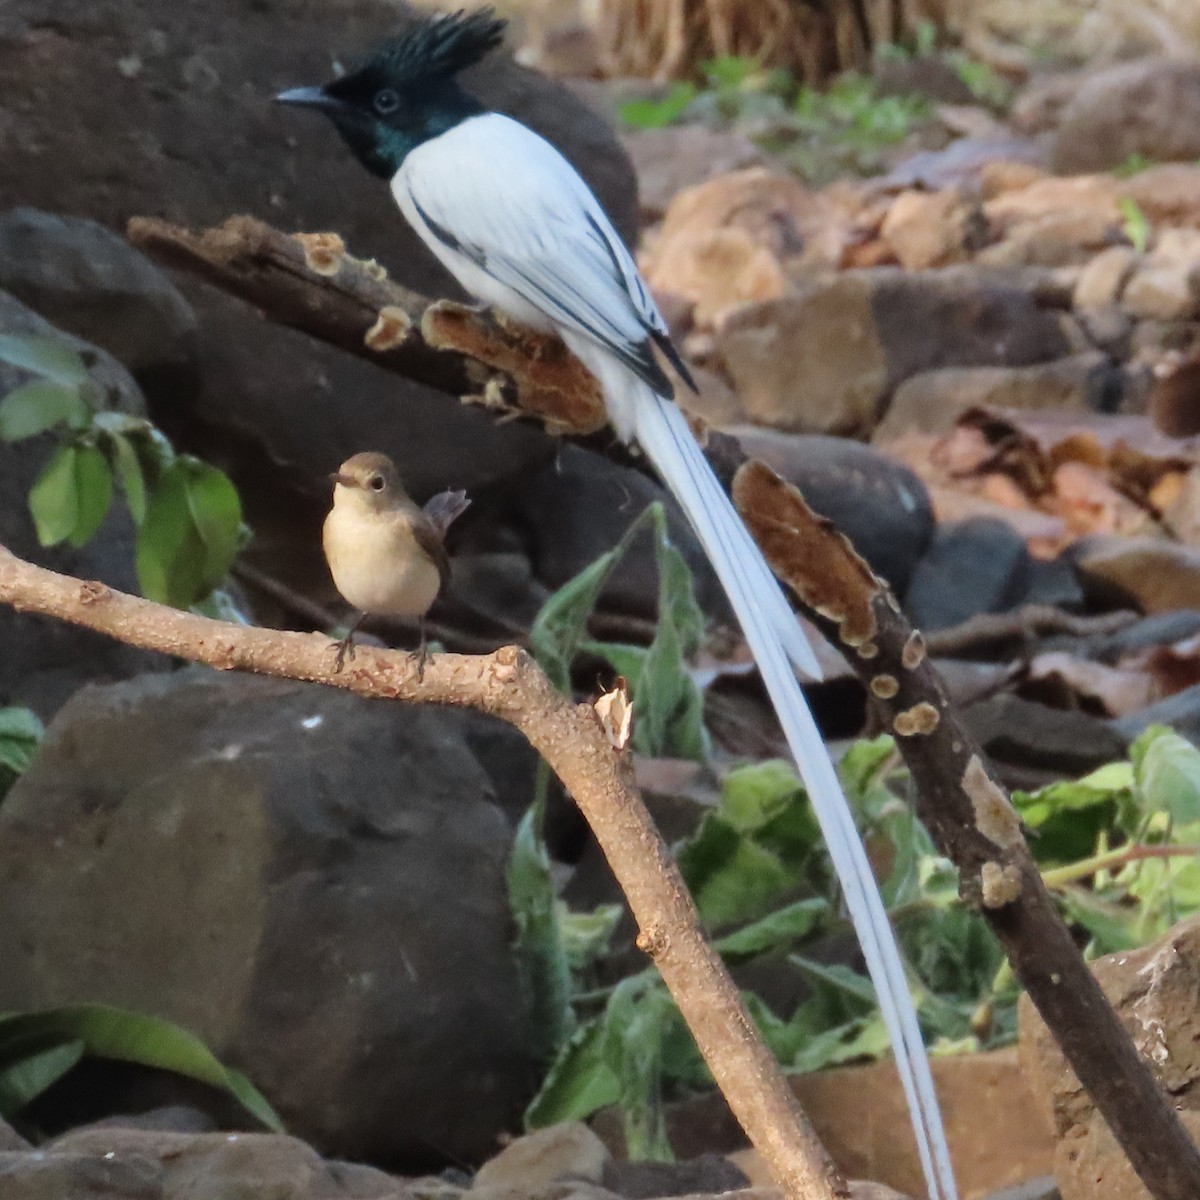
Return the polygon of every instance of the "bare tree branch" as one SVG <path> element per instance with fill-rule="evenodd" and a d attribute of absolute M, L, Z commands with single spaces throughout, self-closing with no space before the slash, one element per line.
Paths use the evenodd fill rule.
<path fill-rule="evenodd" d="M 1097 984 L 1039 878 L 1008 797 L 987 771 L 983 755 L 951 708 L 920 636 L 905 620 L 894 597 L 830 524 L 810 511 L 799 494 L 761 463 L 749 461 L 737 440 L 723 433 L 702 431 L 706 455 L 778 575 L 792 588 L 804 610 L 846 655 L 892 730 L 917 786 L 919 812 L 941 850 L 959 869 L 961 894 L 986 917 L 1059 1045 L 1155 1200 L 1193 1200 L 1200 1195 L 1200 1154 Z M 378 271 L 352 261 L 314 271 L 312 244 L 331 235 L 310 235 L 307 244 L 247 218 L 236 218 L 200 237 L 161 222 L 131 221 L 130 238 L 164 262 L 193 272 L 257 305 L 268 316 L 356 353 L 371 356 L 379 340 L 364 341 L 381 296 Z M 404 309 L 409 324 L 402 343 L 372 360 L 457 396 L 460 380 L 481 378 L 466 360 L 474 356 L 510 379 L 485 385 L 486 398 L 508 410 L 543 420 L 551 430 L 592 442 L 604 419 L 602 401 L 589 377 L 562 367 L 552 343 L 504 328 L 461 306 L 430 302 L 389 284 L 392 306 Z M 608 442 L 600 448 L 626 462 L 625 450 Z M 442 366 L 430 367 L 431 347 L 442 349 Z M 538 373 L 548 362 L 554 369 L 550 384 Z"/>
<path fill-rule="evenodd" d="M 496 716 L 517 728 L 546 760 L 580 807 L 624 892 L 639 927 L 638 945 L 653 959 L 732 1110 L 790 1200 L 834 1200 L 851 1195 L 809 1125 L 787 1081 L 755 1028 L 727 971 L 702 934 L 695 905 L 633 782 L 630 757 L 613 748 L 593 707 L 558 693 L 530 656 L 510 645 L 483 656 L 434 655 L 419 678 L 413 655 L 361 647 L 349 669 L 334 674 L 330 638 L 235 625 L 190 614 L 34 566 L 0 547 L 0 602 L 21 611 L 40 613 L 109 635 L 131 645 L 228 670 L 241 670 L 340 687 L 365 697 L 471 708 Z"/>

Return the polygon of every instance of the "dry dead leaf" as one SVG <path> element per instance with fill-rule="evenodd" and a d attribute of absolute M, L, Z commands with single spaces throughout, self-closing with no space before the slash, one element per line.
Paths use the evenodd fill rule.
<path fill-rule="evenodd" d="M 629 696 L 627 681 L 624 677 L 618 676 L 611 691 L 602 694 L 595 702 L 593 706 L 609 741 L 617 750 L 622 751 L 628 746 L 631 736 L 633 716 L 633 703 Z"/>

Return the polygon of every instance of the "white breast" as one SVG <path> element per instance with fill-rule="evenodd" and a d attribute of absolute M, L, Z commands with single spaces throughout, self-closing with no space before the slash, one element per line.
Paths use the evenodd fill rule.
<path fill-rule="evenodd" d="M 385 516 L 367 515 L 336 503 L 325 521 L 323 540 L 327 560 L 337 589 L 346 601 L 361 611 L 378 615 L 423 616 L 432 605 L 440 589 L 440 577 L 437 567 L 416 543 L 407 523 Z"/>

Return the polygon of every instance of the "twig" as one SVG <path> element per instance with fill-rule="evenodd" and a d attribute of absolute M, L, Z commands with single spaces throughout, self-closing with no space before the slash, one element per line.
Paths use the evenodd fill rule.
<path fill-rule="evenodd" d="M 983 613 L 974 615 L 956 626 L 926 635 L 928 653 L 935 658 L 959 657 L 997 642 L 1012 639 L 1027 640 L 1036 635 L 1059 634 L 1081 637 L 1109 635 L 1123 630 L 1140 619 L 1140 614 L 1127 610 L 1090 616 L 1080 616 L 1049 605 L 1027 605 L 1013 611 L 999 614 Z"/>
<path fill-rule="evenodd" d="M 800 599 L 803 609 L 847 656 L 897 740 L 917 787 L 918 809 L 940 849 L 958 867 L 963 898 L 984 913 L 1049 1029 L 1155 1200 L 1193 1200 L 1200 1195 L 1200 1155 L 1085 964 L 1037 871 L 1007 796 L 987 772 L 982 753 L 952 710 L 920 636 L 906 623 L 893 596 L 827 521 L 813 515 L 798 493 L 762 464 L 748 460 L 736 439 L 709 431 L 704 451 L 775 569 Z M 237 218 L 201 237 L 158 222 L 132 221 L 129 236 L 152 254 L 194 272 L 258 305 L 269 316 L 363 355 L 365 316 L 379 293 L 352 269 L 337 273 L 337 289 L 305 265 L 303 250 L 282 245 L 291 239 L 256 222 Z M 421 314 L 407 336 L 423 338 L 410 359 L 402 346 L 372 360 L 457 396 L 457 379 L 474 377 L 463 356 L 477 355 L 497 370 L 525 378 L 555 353 L 506 332 L 497 344 L 486 320 L 466 309 L 431 303 L 404 291 L 412 315 Z M 595 434 L 597 391 L 584 379 L 559 372 L 552 388 L 514 382 L 493 398 L 583 441 Z M 448 350 L 449 366 L 431 371 L 426 365 L 431 344 Z M 598 448 L 625 461 L 625 452 L 608 441 Z M 208 243 L 223 241 L 230 251 L 223 258 Z M 521 348 L 534 350 L 529 363 L 519 360 Z"/>
<path fill-rule="evenodd" d="M 1060 867 L 1042 871 L 1042 877 L 1047 887 L 1055 890 L 1064 888 L 1078 880 L 1134 862 L 1156 859 L 1185 858 L 1200 858 L 1200 845 L 1151 845 L 1135 844 L 1120 848 Z"/>
<path fill-rule="evenodd" d="M 754 1026 L 725 967 L 701 934 L 698 915 L 669 850 L 660 838 L 633 783 L 630 757 L 613 749 L 592 707 L 558 693 L 530 656 L 511 645 L 484 656 L 434 655 L 419 676 L 414 655 L 361 647 L 351 668 L 335 675 L 327 636 L 267 630 L 211 620 L 36 567 L 0 548 L 0 601 L 20 611 L 40 613 L 110 635 L 128 644 L 228 670 L 242 670 L 340 687 L 366 697 L 472 708 L 496 716 L 519 729 L 553 769 L 586 816 L 639 925 L 638 945 L 653 958 L 730 1107 L 790 1200 L 833 1200 L 850 1194 L 806 1120 L 788 1084 Z"/>
<path fill-rule="evenodd" d="M 1018 816 L 1005 792 L 987 775 L 981 751 L 949 703 L 919 633 L 911 628 L 888 590 L 829 521 L 814 515 L 797 492 L 760 463 L 748 462 L 738 468 L 731 484 L 736 505 L 774 568 L 804 602 L 825 634 L 841 646 L 891 730 L 914 780 L 918 813 L 939 847 L 959 868 L 962 897 L 981 912 L 1002 944 L 1015 971 L 1071 1065 L 1152 1196 L 1159 1200 L 1193 1200 L 1200 1195 L 1200 1154 L 1084 962 L 1028 850 Z"/>

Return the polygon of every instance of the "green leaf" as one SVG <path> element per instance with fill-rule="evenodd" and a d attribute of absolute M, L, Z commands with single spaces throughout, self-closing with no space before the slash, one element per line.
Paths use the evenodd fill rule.
<path fill-rule="evenodd" d="M 794 1070 L 806 1072 L 863 1059 L 872 1060 L 884 1057 L 890 1048 L 890 1040 L 881 1016 L 877 1013 L 819 1033 L 805 1044 L 791 1063 Z"/>
<path fill-rule="evenodd" d="M 1118 814 L 1132 804 L 1133 772 L 1129 763 L 1112 763 L 1078 780 L 1051 784 L 1033 793 L 1013 791 L 1013 802 L 1024 823 L 1039 833 L 1031 843 L 1038 862 L 1069 862 L 1088 857 L 1093 851 L 1100 832 L 1111 828 Z"/>
<path fill-rule="evenodd" d="M 0 361 L 33 373 L 53 382 L 68 385 L 80 385 L 88 376 L 87 368 L 81 356 L 61 338 L 32 335 L 0 335 Z"/>
<path fill-rule="evenodd" d="M 514 947 L 516 962 L 533 1007 L 533 1027 L 538 1031 L 547 1060 L 556 1053 L 569 1034 L 572 1022 L 570 969 L 559 920 L 560 906 L 557 902 L 548 853 L 540 833 L 541 805 L 536 803 L 527 810 L 518 827 L 506 871 L 509 906 L 517 929 Z"/>
<path fill-rule="evenodd" d="M 673 1154 L 666 1134 L 663 1094 L 664 1040 L 674 1003 L 661 985 L 646 987 L 642 980 L 636 978 L 620 984 L 610 999 L 605 1022 L 605 1054 L 619 1081 L 627 1154 L 631 1160 L 671 1161 Z"/>
<path fill-rule="evenodd" d="M 4 798 L 14 782 L 26 771 L 36 752 L 44 731 L 41 721 L 31 710 L 21 707 L 0 707 L 0 801 Z"/>
<path fill-rule="evenodd" d="M 1137 738 L 1130 748 L 1134 777 L 1145 814 L 1167 813 L 1175 824 L 1189 824 L 1200 821 L 1200 750 L 1174 731 L 1162 726 L 1151 726 Z"/>
<path fill-rule="evenodd" d="M 113 459 L 117 475 L 131 515 L 136 525 L 141 525 L 145 519 L 147 508 L 147 499 L 145 478 L 137 453 L 128 437 L 120 433 L 111 433 L 109 437 L 113 452 Z"/>
<path fill-rule="evenodd" d="M 653 522 L 658 504 L 651 504 L 632 522 L 616 546 L 602 555 L 552 595 L 539 612 L 530 631 L 530 642 L 535 658 L 559 691 L 569 691 L 571 665 L 585 638 L 587 622 L 611 573 L 629 546 L 646 525 Z"/>
<path fill-rule="evenodd" d="M 636 129 L 653 129 L 662 128 L 674 123 L 684 112 L 696 97 L 697 90 L 694 84 L 684 82 L 675 84 L 666 97 L 659 101 L 647 100 L 632 101 L 622 105 L 619 111 L 620 120 L 629 127 Z"/>
<path fill-rule="evenodd" d="M 809 935 L 829 915 L 829 905 L 823 898 L 815 897 L 794 902 L 716 941 L 715 948 L 725 959 L 735 962 L 785 947 Z"/>
<path fill-rule="evenodd" d="M 15 1115 L 27 1104 L 40 1095 L 64 1076 L 80 1061 L 84 1053 L 84 1043 L 77 1039 L 63 1042 L 0 1066 L 0 1114 L 7 1118 Z"/>
<path fill-rule="evenodd" d="M 113 485 L 112 471 L 105 456 L 97 447 L 90 445 L 79 445 L 75 459 L 76 491 L 76 524 L 67 540 L 76 548 L 82 547 L 93 537 L 104 520 L 112 501 Z"/>
<path fill-rule="evenodd" d="M 1131 196 L 1118 199 L 1117 206 L 1123 218 L 1122 230 L 1128 240 L 1137 253 L 1142 254 L 1147 251 L 1152 231 L 1151 223 L 1139 204 Z"/>
<path fill-rule="evenodd" d="M 151 491 L 137 543 L 137 569 L 144 596 L 184 609 L 206 596 L 225 579 L 236 555 L 241 534 L 241 505 L 235 488 L 224 473 L 193 458 L 180 456 L 164 470 Z"/>
<path fill-rule="evenodd" d="M 29 505 L 41 544 L 47 546 L 67 541 L 77 548 L 86 543 L 100 526 L 111 502 L 112 478 L 106 459 L 96 447 L 82 444 L 70 444 L 59 447 L 33 485 L 29 494 Z"/>
<path fill-rule="evenodd" d="M 76 469 L 78 446 L 64 445 L 59 447 L 38 476 L 29 493 L 29 505 L 40 543 L 44 546 L 57 545 L 71 536 L 76 527 L 78 515 L 78 503 Z"/>
<path fill-rule="evenodd" d="M 525 1112 L 525 1126 L 533 1130 L 564 1121 L 581 1120 L 602 1108 L 616 1103 L 620 1098 L 621 1090 L 618 1075 L 609 1065 L 605 1051 L 607 1035 L 602 1018 L 597 1018 L 578 1029 L 560 1051 L 535 1097 Z"/>
<path fill-rule="evenodd" d="M 848 996 L 871 1006 L 875 1006 L 876 998 L 874 987 L 868 978 L 841 964 L 822 964 L 798 954 L 791 954 L 788 960 L 812 978 L 819 980 L 835 988 Z"/>
<path fill-rule="evenodd" d="M 562 947 L 571 970 L 582 970 L 603 957 L 609 950 L 612 936 L 624 911 L 621 905 L 613 904 L 600 905 L 590 912 L 571 912 L 560 900 L 556 905 Z"/>
<path fill-rule="evenodd" d="M 755 919 L 765 914 L 795 881 L 776 855 L 740 833 L 718 814 L 710 813 L 704 819 L 695 834 L 678 849 L 678 863 L 705 923 L 716 927 Z"/>
<path fill-rule="evenodd" d="M 74 426 L 85 424 L 90 413 L 77 387 L 50 381 L 40 380 L 27 383 L 8 393 L 0 402 L 0 439 L 13 442 L 37 435 L 63 423 Z"/>
<path fill-rule="evenodd" d="M 9 1059 L 11 1050 L 40 1042 L 45 1049 L 79 1041 L 88 1055 L 123 1061 L 174 1072 L 223 1090 L 234 1096 L 262 1125 L 281 1133 L 284 1127 L 269 1104 L 242 1075 L 223 1066 L 196 1036 L 171 1022 L 98 1004 L 85 1004 L 37 1012 L 0 1015 L 0 1063 Z"/>
<path fill-rule="evenodd" d="M 773 759 L 739 766 L 729 771 L 722 781 L 720 806 L 722 815 L 737 831 L 749 833 L 762 829 L 792 805 L 803 801 L 804 790 L 793 764 L 783 759 Z"/>

